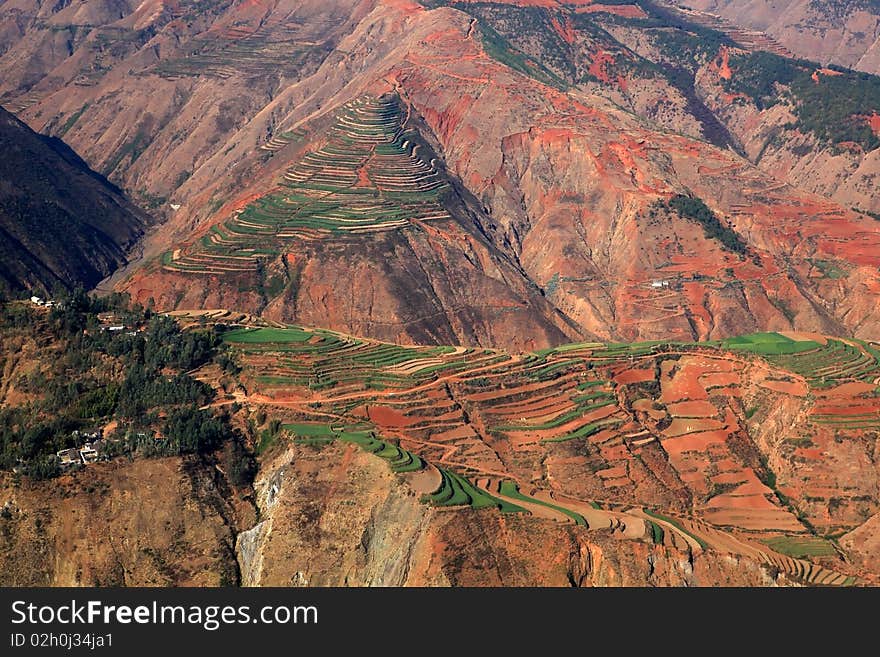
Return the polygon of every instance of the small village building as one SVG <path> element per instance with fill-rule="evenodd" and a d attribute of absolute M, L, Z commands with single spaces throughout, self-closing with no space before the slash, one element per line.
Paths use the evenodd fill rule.
<path fill-rule="evenodd" d="M 99 440 L 85 443 L 79 451 L 79 454 L 83 464 L 88 464 L 97 461 L 102 450 L 103 445 L 103 441 Z"/>
<path fill-rule="evenodd" d="M 81 456 L 76 448 L 68 448 L 70 449 L 59 450 L 56 454 L 60 462 L 61 467 L 64 468 L 80 462 Z"/>

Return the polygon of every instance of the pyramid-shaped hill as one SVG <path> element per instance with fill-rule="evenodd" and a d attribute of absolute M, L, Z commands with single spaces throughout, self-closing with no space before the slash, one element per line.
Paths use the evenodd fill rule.
<path fill-rule="evenodd" d="M 227 272 L 256 271 L 259 259 L 282 254 L 290 241 L 344 238 L 382 231 L 401 229 L 418 222 L 451 218 L 440 199 L 449 187 L 431 161 L 426 161 L 414 136 L 403 131 L 404 112 L 399 99 L 394 93 L 380 97 L 360 97 L 346 104 L 337 113 L 324 145 L 307 153 L 286 171 L 279 189 L 254 201 L 184 252 L 167 254 L 163 264 L 166 269 L 191 273 L 220 274 Z"/>
<path fill-rule="evenodd" d="M 137 301 L 153 299 L 158 309 L 195 308 L 232 308 L 275 320 L 329 328 L 384 340 L 430 344 L 457 343 L 503 346 L 514 349 L 542 347 L 585 336 L 549 304 L 516 262 L 491 243 L 478 226 L 488 223 L 481 204 L 455 183 L 418 129 L 405 102 L 396 93 L 357 97 L 332 112 L 323 134 L 314 127 L 309 136 L 314 146 L 297 157 L 275 182 L 272 189 L 170 251 L 151 267 L 139 271 L 124 286 Z M 284 143 L 290 133 L 281 133 L 263 146 L 268 151 Z"/>

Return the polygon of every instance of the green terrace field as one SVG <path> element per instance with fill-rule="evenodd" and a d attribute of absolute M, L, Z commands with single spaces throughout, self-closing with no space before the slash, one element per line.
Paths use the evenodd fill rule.
<path fill-rule="evenodd" d="M 271 396 L 295 387 L 337 398 L 355 395 L 367 398 L 373 394 L 394 394 L 403 412 L 425 413 L 424 402 L 412 404 L 401 401 L 414 388 L 452 377 L 465 393 L 481 399 L 481 410 L 491 434 L 515 441 L 553 443 L 585 440 L 619 430 L 628 420 L 622 412 L 613 381 L 593 379 L 592 370 L 604 364 L 689 347 L 656 342 L 631 345 L 569 345 L 532 354 L 511 355 L 490 350 L 444 347 L 407 347 L 350 338 L 326 331 L 263 328 L 242 330 L 226 333 L 226 340 L 244 356 L 246 372 L 257 387 Z M 730 340 L 728 350 L 764 354 L 767 359 L 794 358 L 788 369 L 807 372 L 811 364 L 849 355 L 849 351 L 836 351 L 835 341 L 824 347 L 814 342 L 797 342 L 777 334 L 762 334 Z M 875 415 L 847 419 L 857 425 L 876 421 Z M 444 421 L 451 431 L 459 420 L 453 416 Z M 854 372 L 846 360 L 838 372 Z M 492 391 L 502 385 L 505 393 L 492 398 Z M 427 418 L 413 426 L 432 424 Z M 837 421 L 818 417 L 816 421 Z M 857 362 L 863 363 L 868 352 Z"/>
<path fill-rule="evenodd" d="M 768 545 L 780 553 L 799 558 L 806 557 L 834 557 L 837 553 L 833 545 L 830 541 L 821 538 L 809 536 L 781 536 L 765 539 L 764 543 Z"/>
<path fill-rule="evenodd" d="M 495 508 L 504 513 L 524 513 L 525 509 L 495 497 L 489 493 L 476 487 L 467 479 L 448 470 L 441 469 L 441 485 L 435 492 L 423 496 L 422 500 L 436 506 L 459 506 L 466 505 L 476 509 L 483 508 Z"/>
<path fill-rule="evenodd" d="M 430 466 L 421 457 L 391 442 L 377 438 L 375 432 L 362 426 L 344 427 L 334 427 L 328 424 L 300 422 L 282 425 L 282 429 L 294 437 L 294 442 L 316 446 L 336 441 L 355 444 L 365 451 L 385 460 L 393 472 L 401 474 L 421 471 Z M 523 508 L 497 498 L 475 486 L 468 478 L 448 470 L 439 468 L 440 484 L 436 489 L 423 495 L 422 501 L 434 506 L 445 507 L 468 506 L 474 509 L 494 508 L 504 513 L 525 513 Z"/>
<path fill-rule="evenodd" d="M 720 343 L 723 348 L 761 355 L 774 365 L 804 377 L 815 388 L 827 388 L 846 381 L 858 381 L 872 383 L 879 376 L 880 351 L 863 341 L 828 338 L 825 345 L 810 339 L 796 340 L 777 333 L 759 333 L 725 340 Z"/>
<path fill-rule="evenodd" d="M 822 346 L 817 342 L 810 340 L 797 341 L 777 333 L 757 333 L 749 335 L 730 338 L 722 341 L 721 344 L 725 349 L 746 351 L 767 356 L 798 354 L 804 352 L 818 349 Z"/>
<path fill-rule="evenodd" d="M 811 562 L 829 552 L 789 510 L 760 493 L 742 492 L 755 498 L 755 515 L 729 492 L 748 482 L 775 482 L 730 446 L 749 432 L 745 422 L 754 416 L 742 403 L 743 387 L 758 401 L 771 394 L 793 394 L 792 404 L 802 404 L 805 437 L 796 449 L 819 453 L 814 441 L 833 432 L 880 428 L 880 400 L 874 380 L 880 380 L 880 355 L 872 345 L 855 340 L 798 334 L 760 333 L 700 344 L 653 341 L 633 344 L 585 342 L 521 354 L 473 347 L 395 345 L 319 329 L 263 327 L 229 330 L 222 333 L 230 355 L 241 367 L 237 376 L 249 402 L 259 404 L 293 442 L 318 448 L 332 443 L 349 442 L 387 462 L 392 471 L 416 478 L 421 501 L 436 507 L 467 507 L 534 516 L 591 530 L 604 528 L 620 536 L 685 549 L 711 549 L 721 530 L 682 516 L 683 510 L 642 503 L 639 497 L 649 473 L 660 473 L 654 487 L 677 481 L 667 499 L 681 499 L 685 488 L 693 507 L 723 527 L 740 522 L 762 542 L 756 549 L 768 562 L 802 582 L 843 583 L 850 577 Z M 755 384 L 741 375 L 765 360 Z M 583 483 L 583 488 L 559 489 L 569 480 Z"/>
<path fill-rule="evenodd" d="M 451 217 L 441 202 L 448 186 L 414 134 L 404 129 L 404 108 L 395 93 L 378 97 L 362 97 L 345 104 L 335 113 L 335 121 L 319 148 L 308 152 L 286 170 L 276 190 L 255 200 L 224 222 L 216 225 L 190 248 L 162 256 L 162 267 L 177 272 L 211 274 L 244 274 L 257 272 L 260 261 L 280 255 L 292 240 L 358 239 L 365 234 L 403 229 L 418 221 L 442 220 Z M 278 150 L 291 141 L 303 139 L 303 133 L 297 129 L 279 133 L 264 146 L 268 150 Z"/>
<path fill-rule="evenodd" d="M 505 496 L 525 502 L 541 505 L 556 510 L 569 517 L 574 521 L 576 525 L 587 526 L 585 519 L 579 514 L 563 507 L 545 502 L 525 495 L 521 493 L 516 483 L 508 481 L 504 481 L 500 483 L 499 492 Z"/>
<path fill-rule="evenodd" d="M 628 344 L 580 343 L 519 355 L 477 348 L 435 347 L 409 347 L 358 339 L 322 330 L 308 330 L 293 327 L 242 329 L 227 332 L 223 339 L 246 355 L 265 382 L 300 385 L 309 379 L 324 382 L 324 388 L 344 386 L 347 390 L 368 388 L 371 381 L 374 385 L 403 388 L 454 374 L 465 384 L 479 389 L 486 377 L 478 374 L 486 370 L 495 375 L 514 375 L 526 386 L 556 381 L 566 382 L 571 404 L 540 423 L 511 422 L 497 425 L 498 430 L 549 429 L 563 425 L 576 417 L 614 403 L 613 387 L 606 382 L 580 380 L 585 373 L 610 362 L 638 359 L 677 350 L 719 348 L 734 354 L 759 357 L 780 368 L 803 377 L 815 388 L 822 389 L 847 381 L 873 382 L 880 374 L 880 351 L 862 341 L 828 338 L 824 344 L 810 339 L 796 339 L 777 333 L 758 333 L 701 345 L 658 341 Z M 533 406 L 541 399 L 525 388 L 524 394 Z M 508 403 L 517 398 L 515 389 L 506 396 Z"/>
<path fill-rule="evenodd" d="M 306 331 L 293 328 L 282 329 L 264 328 L 259 328 L 255 329 L 242 329 L 229 332 L 224 335 L 224 341 L 235 344 L 264 344 L 268 343 L 273 344 L 296 343 L 305 342 L 312 338 L 314 334 Z"/>
<path fill-rule="evenodd" d="M 364 450 L 387 461 L 392 471 L 396 473 L 405 473 L 416 472 L 428 467 L 425 461 L 419 456 L 392 443 L 378 439 L 371 430 L 334 429 L 327 425 L 299 423 L 284 425 L 283 429 L 297 436 L 296 441 L 301 443 L 314 445 L 338 440 L 355 444 Z M 468 478 L 446 469 L 439 468 L 440 484 L 435 490 L 422 496 L 422 502 L 441 507 L 469 506 L 474 509 L 494 508 L 504 513 L 526 513 L 525 509 L 495 497 L 487 492 L 476 487 Z"/>
<path fill-rule="evenodd" d="M 333 427 L 332 425 L 313 422 L 298 422 L 281 425 L 283 430 L 293 437 L 294 442 L 302 444 L 315 445 L 327 444 L 337 440 L 357 445 L 366 451 L 386 460 L 393 471 L 399 473 L 420 471 L 427 466 L 419 456 L 401 448 L 393 443 L 378 439 L 373 431 L 368 427 L 361 425 Z"/>

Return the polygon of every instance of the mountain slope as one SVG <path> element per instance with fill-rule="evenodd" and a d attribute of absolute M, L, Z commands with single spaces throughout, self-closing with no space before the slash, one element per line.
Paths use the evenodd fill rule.
<path fill-rule="evenodd" d="M 190 181 L 209 199 L 231 166 L 247 168 L 256 188 L 240 203 L 230 202 L 216 213 L 224 221 L 277 184 L 306 153 L 284 136 L 304 130 L 308 141 L 320 140 L 310 127 L 315 120 L 327 122 L 338 107 L 365 94 L 377 96 L 393 88 L 442 164 L 479 202 L 484 211 L 472 214 L 483 232 L 544 291 L 546 298 L 583 330 L 607 338 L 629 340 L 657 338 L 702 339 L 768 328 L 793 328 L 870 336 L 877 333 L 875 250 L 864 246 L 877 241 L 872 220 L 775 180 L 730 151 L 702 141 L 658 130 L 600 97 L 574 88 L 560 88 L 499 62 L 485 39 L 488 32 L 460 10 L 381 4 L 339 46 L 360 56 L 341 65 L 328 60 L 309 78 L 285 88 L 261 114 L 239 132 L 232 151 L 214 156 Z M 665 209 L 664 203 L 680 193 L 702 199 L 719 224 L 736 232 L 748 247 L 743 254 L 730 251 L 714 237 L 694 228 L 695 219 Z M 142 299 L 149 297 L 151 273 L 145 271 L 125 287 Z M 259 170 L 261 144 L 273 150 L 270 161 Z M 309 261 L 311 244 L 292 254 Z M 262 136 L 276 125 L 272 139 Z M 255 298 L 245 310 L 260 307 Z M 360 249 L 373 241 L 364 237 Z"/>
<path fill-rule="evenodd" d="M 683 133 L 738 152 L 772 175 L 810 192 L 819 193 L 843 205 L 878 212 L 880 204 L 871 184 L 880 169 L 880 143 L 875 116 L 880 112 L 880 78 L 848 70 L 824 68 L 819 64 L 793 59 L 790 52 L 764 35 L 737 29 L 703 15 L 677 10 L 664 3 L 631 0 L 628 4 L 579 6 L 521 6 L 516 3 L 472 3 L 455 6 L 477 18 L 488 53 L 508 65 L 559 88 L 575 88 L 602 96 L 666 130 Z"/>
<path fill-rule="evenodd" d="M 41 137 L 12 115 L 0 109 L 0 177 L 0 290 L 17 291 L 42 288 L 48 290 L 59 284 L 69 288 L 79 284 L 89 289 L 125 262 L 128 251 L 143 234 L 150 221 L 146 215 L 125 199 L 121 192 L 93 171 L 60 140 Z"/>
<path fill-rule="evenodd" d="M 878 160 L 872 136 L 856 149 L 831 132 L 835 114 L 808 120 L 798 114 L 805 106 L 825 107 L 836 95 L 798 96 L 816 72 L 822 94 L 828 76 L 786 59 L 799 72 L 792 82 L 759 65 L 763 41 L 701 27 L 652 2 L 518 7 L 516 2 L 424 6 L 400 0 L 349 4 L 281 1 L 256 6 L 213 4 L 197 20 L 156 13 L 142 43 L 128 19 L 91 37 L 113 48 L 77 47 L 64 62 L 85 66 L 87 52 L 102 57 L 88 81 L 58 71 L 9 91 L 31 124 L 62 132 L 87 151 L 88 160 L 161 208 L 179 207 L 147 245 L 148 264 L 119 286 L 166 309 L 187 306 L 224 307 L 398 341 L 542 347 L 579 334 L 626 341 L 655 338 L 705 339 L 762 329 L 799 329 L 877 338 L 877 231 L 869 214 L 878 202 L 870 184 Z M 395 176 L 438 174 L 447 188 L 437 201 L 450 218 L 422 219 L 413 204 L 391 207 L 382 231 L 339 233 L 340 218 L 352 226 L 380 209 L 352 201 L 327 233 L 310 234 L 265 218 L 295 210 L 300 192 L 288 185 L 314 157 L 323 158 L 334 120 L 351 102 L 396 93 L 411 142 L 421 144 L 417 164 L 408 152 L 387 155 Z M 837 122 L 865 133 L 880 105 L 869 97 Z M 742 81 L 764 78 L 786 98 L 770 107 L 737 87 Z M 257 236 L 274 235 L 267 245 L 236 244 L 226 229 L 242 223 Z M 333 144 L 324 177 L 332 176 L 352 156 Z M 361 194 L 387 192 L 357 177 L 346 185 Z M 311 52 L 302 66 L 284 67 L 282 54 Z M 874 88 L 846 75 L 848 93 Z M 329 220 L 307 209 L 313 227 Z M 44 34 L 47 28 L 34 21 L 25 31 Z M 54 20 L 71 26 L 69 15 Z"/>
<path fill-rule="evenodd" d="M 693 9 L 726 19 L 727 23 L 747 29 L 765 31 L 797 55 L 824 64 L 836 64 L 880 75 L 880 4 L 874 0 L 744 0 L 673 0 L 669 3 Z"/>
<path fill-rule="evenodd" d="M 280 0 L 241 3 L 219 0 L 195 3 L 159 2 L 130 3 L 83 0 L 65 5 L 29 0 L 18 3 L 0 3 L 0 103 L 19 114 L 40 132 L 62 137 L 98 171 L 126 189 L 131 197 L 152 208 L 170 214 L 169 203 L 178 203 L 187 196 L 175 192 L 212 155 L 229 147 L 237 129 L 263 109 L 282 88 L 309 74 L 332 52 L 338 40 L 360 19 L 369 3 L 364 0 Z"/>

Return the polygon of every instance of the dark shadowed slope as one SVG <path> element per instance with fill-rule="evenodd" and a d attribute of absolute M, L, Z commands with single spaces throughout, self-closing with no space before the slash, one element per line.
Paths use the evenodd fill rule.
<path fill-rule="evenodd" d="M 149 217 L 127 200 L 118 189 L 92 170 L 68 147 L 58 139 L 40 136 L 5 110 L 0 109 L 0 258 L 0 291 L 14 292 L 32 288 L 51 289 L 54 285 L 91 287 L 126 261 L 126 254 L 142 234 L 149 221 Z"/>

